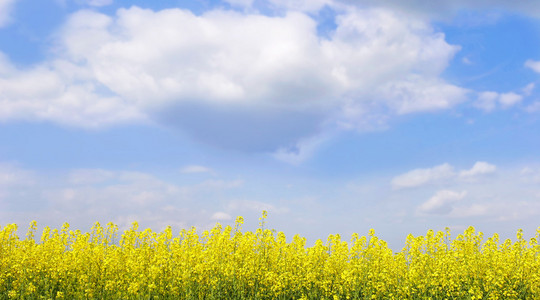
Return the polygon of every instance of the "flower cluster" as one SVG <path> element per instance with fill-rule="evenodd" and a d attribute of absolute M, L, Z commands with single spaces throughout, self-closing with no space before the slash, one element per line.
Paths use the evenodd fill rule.
<path fill-rule="evenodd" d="M 72 231 L 66 223 L 60 230 L 45 228 L 39 240 L 35 236 L 37 225 L 33 221 L 24 240 L 17 236 L 17 226 L 13 224 L 0 228 L 0 299 L 7 299 L 540 299 L 540 227 L 535 237 L 527 241 L 523 237 L 522 231 L 518 231 L 516 241 L 500 241 L 497 235 L 484 240 L 483 234 L 470 227 L 452 240 L 449 230 L 442 232 L 428 231 L 426 235 L 417 237 L 409 235 L 402 251 L 395 253 L 371 230 L 367 236 L 353 235 L 350 242 L 343 241 L 339 235 L 330 235 L 326 242 L 319 240 L 311 247 L 306 247 L 306 239 L 296 235 L 289 243 L 283 233 L 263 228 L 267 213 L 263 213 L 260 228 L 253 232 L 241 230 L 243 218 L 238 216 L 235 227 L 216 225 L 212 230 L 198 233 L 195 228 L 183 230 L 175 237 L 170 227 L 161 232 L 139 229 L 136 222 L 118 238 L 118 226 L 110 223 L 104 228 L 97 222 L 89 232 Z"/>

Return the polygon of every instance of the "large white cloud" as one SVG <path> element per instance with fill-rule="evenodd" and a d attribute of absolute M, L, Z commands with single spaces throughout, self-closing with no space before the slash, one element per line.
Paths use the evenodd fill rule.
<path fill-rule="evenodd" d="M 97 127 L 129 121 L 144 121 L 145 117 L 135 105 L 116 95 L 104 93 L 99 90 L 105 88 L 92 77 L 91 71 L 66 60 L 57 60 L 45 63 L 29 70 L 18 70 L 7 61 L 4 54 L 0 53 L 0 119 L 5 120 L 21 119 L 26 120 L 46 120 L 64 124 L 88 127 Z"/>
<path fill-rule="evenodd" d="M 459 48 L 446 43 L 444 34 L 434 31 L 428 23 L 417 21 L 384 9 L 347 9 L 336 20 L 337 28 L 327 39 L 317 36 L 317 23 L 301 11 L 274 17 L 220 10 L 210 11 L 198 16 L 186 10 L 174 9 L 155 11 L 134 7 L 119 10 L 112 17 L 93 11 L 80 11 L 72 15 L 57 35 L 54 58 L 28 70 L 18 70 L 5 60 L 0 62 L 0 119 L 44 120 L 87 127 L 97 127 L 119 122 L 138 122 L 150 120 L 179 128 L 196 139 L 222 147 L 253 151 L 268 151 L 297 146 L 301 140 L 319 135 L 331 127 L 364 129 L 392 115 L 446 109 L 464 101 L 466 90 L 445 82 L 439 76 Z"/>

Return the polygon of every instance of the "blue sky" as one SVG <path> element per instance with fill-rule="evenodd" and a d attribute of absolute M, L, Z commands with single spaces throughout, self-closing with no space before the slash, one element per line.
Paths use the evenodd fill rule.
<path fill-rule="evenodd" d="M 269 210 L 269 226 L 290 236 L 299 233 L 312 241 L 338 232 L 347 240 L 354 231 L 365 235 L 371 227 L 396 250 L 402 246 L 407 234 L 423 234 L 429 229 L 442 230 L 448 225 L 456 234 L 471 224 L 487 234 L 497 233 L 512 238 L 519 227 L 531 236 L 540 224 L 540 103 L 538 88 L 540 77 L 540 5 L 533 1 L 437 1 L 377 1 L 318 0 L 304 1 L 264 0 L 135 1 L 99 0 L 0 0 L 0 223 L 16 223 L 23 228 L 32 220 L 55 228 L 68 221 L 73 228 L 88 229 L 95 221 L 116 223 L 125 229 L 133 220 L 159 231 L 165 226 L 210 228 L 217 222 L 230 225 L 239 214 L 246 218 L 246 230 L 255 230 L 261 210 Z"/>

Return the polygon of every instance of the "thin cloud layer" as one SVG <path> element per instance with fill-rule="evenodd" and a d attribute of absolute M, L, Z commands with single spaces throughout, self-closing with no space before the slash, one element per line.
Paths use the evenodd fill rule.
<path fill-rule="evenodd" d="M 535 17 L 540 17 L 540 8 L 537 1 L 533 0 L 514 1 L 510 0 L 479 0 L 475 1 L 461 0 L 444 0 L 440 1 L 420 0 L 401 1 L 399 0 L 384 0 L 375 2 L 367 0 L 338 0 L 338 2 L 354 5 L 362 6 L 367 5 L 374 5 L 391 8 L 414 14 L 431 18 L 447 18 L 461 11 L 470 10 L 488 10 L 493 11 L 502 10 L 515 12 Z"/>
<path fill-rule="evenodd" d="M 15 2 L 17 1 L 15 0 L 0 0 L 0 28 L 1 28 L 7 25 L 12 20 L 11 15 L 12 10 Z"/>
<path fill-rule="evenodd" d="M 88 0 L 88 5 L 93 6 L 99 7 L 104 6 L 105 6 L 109 5 L 113 3 L 113 0 Z"/>
<path fill-rule="evenodd" d="M 198 165 L 190 165 L 182 168 L 181 171 L 183 173 L 191 174 L 192 173 L 215 173 L 212 169 L 204 166 Z"/>
<path fill-rule="evenodd" d="M 3 187 L 28 186 L 32 185 L 36 180 L 34 172 L 18 167 L 17 165 L 9 163 L 0 163 L 0 187 Z"/>
<path fill-rule="evenodd" d="M 208 180 L 188 185 L 181 185 L 163 180 L 149 173 L 128 171 L 116 171 L 101 169 L 78 169 L 70 171 L 62 177 L 51 180 L 37 178 L 48 178 L 44 174 L 24 169 L 8 164 L 0 164 L 0 218 L 6 222 L 27 223 L 29 218 L 35 219 L 42 225 L 51 225 L 60 222 L 68 222 L 77 227 L 86 227 L 97 221 L 107 222 L 112 221 L 124 227 L 129 226 L 131 222 L 136 220 L 155 228 L 163 228 L 168 225 L 181 226 L 185 227 L 188 223 L 206 226 L 217 220 L 223 221 L 231 219 L 224 213 L 215 213 L 207 211 L 207 206 L 212 200 L 214 209 L 227 209 L 228 213 L 238 215 L 239 209 L 232 208 L 227 203 L 234 203 L 234 199 L 229 198 L 229 191 L 241 188 L 244 182 L 240 180 Z"/>
<path fill-rule="evenodd" d="M 482 181 L 458 180 L 465 170 L 480 176 L 492 171 L 479 161 L 471 168 L 454 173 L 454 180 L 448 180 L 439 186 L 422 185 L 416 189 L 393 190 L 380 183 L 390 181 L 387 177 L 362 180 L 363 187 L 352 189 L 339 185 L 333 187 L 339 196 L 333 201 L 319 193 L 326 190 L 297 182 L 298 188 L 309 192 L 295 195 L 293 187 L 289 195 L 279 188 L 281 181 L 268 181 L 268 189 L 254 189 L 253 181 L 234 180 L 222 178 L 189 184 L 180 184 L 174 180 L 165 180 L 151 173 L 100 169 L 76 169 L 56 178 L 47 173 L 22 168 L 9 164 L 2 164 L 0 168 L 0 178 L 4 178 L 0 184 L 0 217 L 4 222 L 26 224 L 34 218 L 40 225 L 59 226 L 63 222 L 70 222 L 73 228 L 88 229 L 95 221 L 106 222 L 112 221 L 127 229 L 135 219 L 143 226 L 159 230 L 171 224 L 176 230 L 194 225 L 202 229 L 210 228 L 217 222 L 231 223 L 236 216 L 245 216 L 254 225 L 262 210 L 267 210 L 273 218 L 282 218 L 282 224 L 288 233 L 296 233 L 321 222 L 334 224 L 331 232 L 349 232 L 352 223 L 355 228 L 370 228 L 375 221 L 371 218 L 374 213 L 388 219 L 400 242 L 411 226 L 424 230 L 426 217 L 448 225 L 474 222 L 510 222 L 526 219 L 534 223 L 540 214 L 540 187 L 540 168 L 536 166 L 496 170 L 501 176 L 485 176 Z M 311 237 L 326 238 L 319 232 L 310 232 Z M 380 222 L 377 228 L 385 228 Z M 383 199 L 374 202 L 368 199 Z M 320 227 L 325 232 L 331 229 Z M 275 197 L 283 199 L 274 202 Z M 345 211 L 339 209 L 343 205 Z"/>
<path fill-rule="evenodd" d="M 410 188 L 422 186 L 435 183 L 446 183 L 459 178 L 466 178 L 470 179 L 479 176 L 494 173 L 496 170 L 496 166 L 486 162 L 478 161 L 473 166 L 471 169 L 456 172 L 453 166 L 447 163 L 442 164 L 431 168 L 418 168 L 397 176 L 391 180 L 391 184 L 394 189 Z"/>

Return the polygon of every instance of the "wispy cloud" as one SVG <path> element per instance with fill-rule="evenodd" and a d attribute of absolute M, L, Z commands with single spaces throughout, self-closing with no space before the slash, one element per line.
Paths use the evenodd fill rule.
<path fill-rule="evenodd" d="M 496 166 L 488 163 L 486 162 L 476 162 L 472 168 L 468 170 L 463 170 L 458 174 L 462 177 L 469 177 L 486 174 L 494 173 L 496 170 Z"/>
<path fill-rule="evenodd" d="M 0 166 L 0 186 L 10 186 L 31 185 L 35 180 L 35 175 L 30 171 L 21 168 L 13 164 L 3 163 Z"/>
<path fill-rule="evenodd" d="M 524 65 L 529 68 L 538 73 L 540 73 L 540 61 L 531 60 L 527 60 Z"/>
<path fill-rule="evenodd" d="M 1 28 L 7 25 L 12 19 L 11 15 L 13 8 L 14 5 L 17 0 L 0 0 L 0 28 Z"/>
<path fill-rule="evenodd" d="M 215 210 L 228 209 L 228 205 L 222 204 L 235 199 L 226 192 L 232 189 L 241 189 L 244 184 L 242 180 L 228 180 L 222 179 L 208 180 L 192 184 L 180 184 L 164 180 L 153 174 L 135 171 L 118 171 L 102 169 L 77 169 L 65 172 L 63 176 L 52 178 L 44 173 L 23 169 L 12 164 L 1 163 L 0 168 L 0 217 L 4 222 L 29 223 L 28 218 L 36 219 L 40 224 L 58 226 L 58 222 L 68 222 L 77 227 L 86 227 L 97 221 L 105 222 L 112 221 L 127 227 L 130 222 L 137 220 L 144 224 L 159 229 L 167 225 L 194 225 L 207 226 L 211 220 L 228 220 L 225 210 L 218 214 L 208 212 L 206 206 L 215 206 Z"/>
<path fill-rule="evenodd" d="M 105 6 L 112 4 L 114 0 L 88 0 L 87 2 L 89 6 L 94 6 L 98 7 Z"/>
<path fill-rule="evenodd" d="M 413 170 L 398 176 L 392 179 L 391 183 L 394 188 L 405 188 L 416 187 L 430 183 L 438 180 L 450 178 L 455 175 L 454 168 L 447 163 L 430 168 L 420 169 L 415 169 Z"/>
<path fill-rule="evenodd" d="M 459 192 L 448 190 L 440 190 L 433 196 L 428 200 L 420 205 L 417 210 L 419 213 L 428 214 L 449 214 L 452 210 L 452 204 L 462 199 L 466 196 L 467 192 L 465 191 Z"/>
<path fill-rule="evenodd" d="M 190 165 L 183 167 L 180 171 L 183 173 L 189 174 L 196 173 L 206 173 L 215 174 L 215 171 L 212 169 L 204 166 L 198 165 Z"/>
<path fill-rule="evenodd" d="M 450 164 L 446 163 L 430 168 L 423 168 L 415 169 L 395 177 L 391 181 L 392 187 L 395 189 L 409 188 L 421 186 L 434 183 L 448 183 L 452 180 L 460 178 L 471 178 L 487 174 L 494 173 L 496 170 L 496 166 L 487 162 L 477 161 L 471 169 L 456 172 L 454 167 Z"/>

